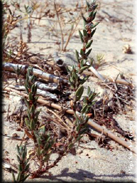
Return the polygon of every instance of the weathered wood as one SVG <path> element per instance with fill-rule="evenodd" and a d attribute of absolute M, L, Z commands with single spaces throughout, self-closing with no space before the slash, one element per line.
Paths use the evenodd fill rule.
<path fill-rule="evenodd" d="M 52 74 L 47 73 L 42 71 L 38 69 L 33 68 L 33 74 L 37 77 L 43 79 L 45 79 L 50 82 L 61 83 L 68 83 L 68 81 L 64 79 L 59 77 Z M 17 70 L 19 68 L 21 68 L 21 73 L 24 74 L 26 73 L 26 68 L 27 70 L 28 66 L 20 64 L 6 63 L 4 63 L 3 66 L 3 70 L 9 71 L 13 71 L 14 73 L 14 69 Z"/>
<path fill-rule="evenodd" d="M 45 90 L 37 89 L 37 94 L 38 96 L 42 96 L 52 100 L 54 100 L 58 101 L 57 95 L 49 92 Z M 25 91 L 25 87 L 23 86 L 19 86 L 15 85 L 17 86 L 10 85 L 7 87 L 9 87 L 16 90 L 21 91 Z"/>
<path fill-rule="evenodd" d="M 110 138 L 124 147 L 130 150 L 131 152 L 136 153 L 134 149 L 131 146 L 131 144 L 125 141 L 118 137 L 108 130 L 102 127 L 96 123 L 91 119 L 89 119 L 88 122 L 89 125 L 96 130 L 101 133 Z M 63 110 L 65 112 L 73 115 L 74 113 L 74 111 L 70 109 L 63 108 L 57 104 L 55 104 L 51 102 L 41 99 L 40 98 L 39 96 L 38 101 L 39 103 L 44 104 L 48 106 L 59 110 Z M 28 97 L 28 95 L 22 92 L 17 91 L 8 87 L 6 87 L 5 90 L 11 92 L 9 91 L 15 92 L 15 93 L 25 97 Z M 81 113 L 77 112 L 78 115 L 81 115 L 79 114 Z"/>

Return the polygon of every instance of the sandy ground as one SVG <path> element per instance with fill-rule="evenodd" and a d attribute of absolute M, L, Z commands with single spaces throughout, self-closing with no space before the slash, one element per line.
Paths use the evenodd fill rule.
<path fill-rule="evenodd" d="M 91 55 L 96 59 L 97 54 L 103 54 L 105 64 L 99 67 L 98 71 L 102 74 L 115 79 L 118 73 L 123 74 L 127 77 L 132 79 L 135 83 L 135 27 L 134 17 L 135 13 L 134 5 L 135 1 L 113 0 L 109 1 L 104 0 L 98 1 L 100 6 L 97 15 L 97 20 L 100 20 L 100 24 L 97 26 L 97 30 L 94 36 L 93 49 Z M 120 182 L 128 181 L 135 182 L 135 155 L 111 140 L 111 145 L 115 147 L 112 151 L 101 148 L 98 145 L 95 141 L 89 141 L 86 143 L 82 143 L 80 147 L 77 150 L 76 156 L 69 154 L 62 159 L 58 166 L 51 169 L 52 176 L 49 177 L 45 175 L 40 178 L 32 181 L 44 182 L 49 181 L 65 182 L 70 181 L 92 181 L 90 182 L 99 181 L 122 181 Z M 36 21 L 32 29 L 32 38 L 31 43 L 27 43 L 31 52 L 43 54 L 46 59 L 50 53 L 52 55 L 57 51 L 67 64 L 71 65 L 76 63 L 68 57 L 71 55 L 74 59 L 75 50 L 81 48 L 81 43 L 78 35 L 78 31 L 75 32 L 70 41 L 67 47 L 67 52 L 63 52 L 59 50 L 59 45 L 55 43 L 61 40 L 58 32 L 58 37 L 54 36 L 53 32 L 49 33 L 48 29 L 51 25 L 51 20 L 47 20 L 44 18 L 39 25 Z M 129 130 L 130 132 L 135 134 L 135 113 L 134 109 L 124 114 L 118 115 L 115 117 L 120 125 L 125 130 Z M 12 160 L 12 163 L 16 163 L 16 145 L 20 142 L 6 138 L 8 137 L 3 137 L 3 156 Z M 21 137 L 24 132 L 17 132 L 16 129 L 18 124 L 9 122 L 6 118 L 6 114 L 4 112 L 3 119 L 3 133 L 10 136 L 14 133 L 16 133 Z M 11 94 L 11 98 L 4 98 L 4 102 L 6 103 L 5 108 L 10 103 L 10 109 L 12 114 L 13 107 L 17 101 L 17 97 Z M 10 172 L 3 170 L 3 181 L 12 181 L 11 174 Z M 86 85 L 92 87 L 101 92 L 100 86 L 95 83 L 96 79 L 93 83 L 89 81 Z M 123 50 L 124 46 L 130 44 L 133 54 L 124 53 Z M 10 35 L 19 37 L 19 28 L 17 27 Z M 25 42 L 27 39 L 27 30 L 23 29 L 23 38 Z M 68 7 L 72 7 L 77 1 L 72 0 L 68 6 Z M 83 22 L 81 21 L 77 28 L 83 28 Z M 65 7 L 68 1 L 64 1 Z M 54 29 L 59 29 L 56 25 Z M 65 27 L 66 31 L 69 27 Z M 105 12 L 109 14 L 108 16 Z"/>

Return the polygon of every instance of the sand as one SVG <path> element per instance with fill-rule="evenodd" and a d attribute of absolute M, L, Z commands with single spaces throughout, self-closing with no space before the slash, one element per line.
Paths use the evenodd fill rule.
<path fill-rule="evenodd" d="M 103 60 L 104 64 L 97 69 L 99 73 L 107 77 L 116 78 L 118 74 L 122 74 L 126 77 L 132 79 L 134 84 L 136 75 L 135 68 L 135 25 L 134 14 L 135 16 L 134 0 L 129 1 L 119 0 L 113 0 L 109 1 L 103 0 L 99 1 L 99 9 L 97 13 L 96 21 L 100 21 L 93 39 L 93 43 L 91 55 L 94 57 L 97 63 L 97 55 L 103 55 Z M 115 148 L 111 151 L 101 147 L 94 141 L 89 141 L 86 143 L 82 143 L 78 149 L 76 155 L 69 154 L 63 158 L 58 165 L 50 170 L 52 174 L 51 176 L 45 175 L 38 179 L 30 180 L 34 182 L 36 181 L 43 182 L 52 181 L 56 182 L 79 181 L 84 182 L 88 181 L 92 182 L 103 181 L 122 181 L 120 182 L 128 181 L 135 182 L 135 155 L 131 152 L 113 141 L 111 141 L 111 145 Z M 71 38 L 66 50 L 68 51 L 64 52 L 59 49 L 61 47 L 56 42 L 61 42 L 60 31 L 59 27 L 52 19 L 44 17 L 40 22 L 35 21 L 32 30 L 32 35 L 31 42 L 27 44 L 31 52 L 36 53 L 41 53 L 46 60 L 50 54 L 51 56 L 57 51 L 59 55 L 68 65 L 76 64 L 75 63 L 75 49 L 79 50 L 81 48 L 81 44 L 77 29 Z M 10 137 L 13 133 L 17 133 L 21 137 L 24 133 L 16 130 L 19 125 L 14 122 L 10 122 L 6 119 L 8 104 L 10 105 L 11 114 L 19 99 L 17 96 L 10 93 L 10 99 L 4 96 L 5 112 L 3 115 L 3 134 L 8 134 Z M 133 109 L 124 114 L 116 115 L 115 118 L 124 130 L 128 130 L 135 135 L 135 109 Z M 16 145 L 20 143 L 19 141 L 8 139 L 5 135 L 3 138 L 3 146 L 2 151 L 4 158 L 10 158 L 12 163 L 17 163 L 16 156 Z M 86 85 L 94 88 L 102 94 L 103 91 L 100 86 L 96 83 L 97 79 L 93 77 Z M 64 0 L 62 6 L 69 8 L 73 8 L 77 1 L 70 1 Z M 4 170 L 3 173 L 3 180 L 7 182 L 12 180 L 12 176 L 8 171 Z M 125 45 L 130 45 L 133 52 L 133 54 L 128 54 L 123 51 Z M 14 36 L 19 38 L 19 26 L 12 31 L 10 37 Z M 27 29 L 23 29 L 23 40 L 27 42 Z M 77 28 L 78 29 L 83 27 L 83 21 L 81 20 Z M 64 28 L 64 32 L 70 30 L 70 25 L 68 25 Z M 70 54 L 74 59 L 69 59 Z M 23 26 L 26 27 L 26 23 L 25 20 Z M 53 31 L 49 31 L 53 26 Z M 78 14 L 74 12 L 75 17 Z M 24 5 L 22 1 L 20 5 Z M 50 6 L 52 7 L 52 2 Z M 66 41 L 67 36 L 65 38 Z"/>

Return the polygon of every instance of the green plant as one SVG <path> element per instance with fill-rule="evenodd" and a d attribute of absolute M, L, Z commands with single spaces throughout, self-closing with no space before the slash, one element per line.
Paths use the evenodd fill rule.
<path fill-rule="evenodd" d="M 90 60 L 90 64 L 88 58 L 90 53 L 91 53 L 92 48 L 91 47 L 93 41 L 92 38 L 96 30 L 95 28 L 98 24 L 99 23 L 93 24 L 93 20 L 95 19 L 97 5 L 94 0 L 93 3 L 89 4 L 87 1 L 87 10 L 88 16 L 86 19 L 83 14 L 82 16 L 84 21 L 84 28 L 82 32 L 80 31 L 79 30 L 79 34 L 82 44 L 83 42 L 83 46 L 80 50 L 80 52 L 79 53 L 76 49 L 76 58 L 78 63 L 78 67 L 76 69 L 73 65 L 72 69 L 68 68 L 69 77 L 69 81 L 71 86 L 74 90 L 75 92 L 75 96 L 73 102 L 74 106 L 73 108 L 76 112 L 76 102 L 80 100 L 84 90 L 83 83 L 87 81 L 88 77 L 84 77 L 86 76 L 82 75 L 83 71 L 89 68 L 92 64 L 92 61 L 94 60 Z M 90 91 L 88 94 L 90 95 Z M 90 96 L 89 97 L 90 99 Z"/>
<path fill-rule="evenodd" d="M 69 81 L 71 86 L 74 91 L 74 96 L 72 100 L 73 105 L 72 106 L 72 107 L 74 111 L 75 120 L 75 124 L 74 129 L 76 130 L 75 133 L 75 142 L 77 138 L 78 140 L 83 136 L 81 135 L 87 131 L 87 122 L 89 118 L 92 115 L 90 110 L 94 103 L 94 100 L 96 96 L 96 93 L 91 91 L 90 87 L 88 87 L 87 96 L 84 97 L 81 108 L 81 113 L 79 114 L 77 114 L 77 107 L 80 101 L 84 91 L 84 88 L 83 83 L 87 81 L 88 77 L 84 77 L 86 76 L 82 75 L 83 71 L 89 68 L 92 64 L 93 60 L 91 59 L 89 64 L 88 58 L 90 54 L 92 49 L 91 46 L 93 41 L 92 38 L 96 30 L 95 28 L 98 24 L 99 23 L 93 24 L 93 20 L 95 19 L 97 5 L 94 0 L 93 3 L 89 4 L 87 1 L 87 7 L 88 17 L 86 18 L 82 15 L 84 22 L 84 28 L 82 32 L 80 31 L 79 30 L 79 34 L 82 44 L 83 42 L 83 46 L 80 50 L 80 52 L 79 53 L 76 49 L 76 56 L 78 64 L 78 66 L 76 69 L 73 65 L 72 69 L 68 68 L 69 77 Z"/>
<path fill-rule="evenodd" d="M 81 52 L 76 51 L 76 55 L 78 63 L 78 68 L 73 67 L 72 69 L 68 69 L 70 85 L 74 91 L 73 107 L 74 113 L 75 121 L 72 128 L 68 130 L 67 135 L 64 141 L 63 138 L 58 139 L 57 132 L 53 132 L 51 129 L 50 124 L 47 123 L 42 126 L 38 120 L 40 111 L 37 108 L 37 102 L 38 98 L 37 93 L 37 87 L 35 83 L 36 78 L 33 74 L 33 68 L 29 67 L 27 70 L 25 84 L 26 91 L 28 95 L 25 100 L 27 107 L 27 116 L 25 119 L 25 132 L 30 139 L 31 137 L 33 144 L 33 160 L 38 162 L 38 169 L 34 171 L 30 172 L 32 178 L 40 177 L 43 173 L 47 173 L 49 169 L 57 165 L 63 156 L 75 149 L 76 142 L 79 143 L 84 133 L 88 130 L 87 126 L 88 126 L 87 122 L 90 116 L 90 107 L 93 105 L 96 94 L 88 88 L 87 98 L 84 98 L 81 108 L 82 109 L 81 114 L 77 114 L 77 107 L 82 97 L 84 90 L 83 83 L 87 81 L 88 77 L 82 75 L 84 70 L 90 67 L 93 62 L 89 63 L 88 58 L 91 51 L 92 37 L 95 31 L 94 27 L 96 27 L 92 23 L 96 15 L 95 10 L 97 6 L 94 1 L 90 5 L 87 1 L 87 9 L 89 17 L 86 20 L 90 17 L 90 21 L 86 22 L 84 28 L 83 33 L 79 32 L 81 40 L 83 44 L 83 48 L 79 51 Z M 29 165 L 27 164 L 30 159 L 26 161 L 25 157 L 26 157 L 26 151 L 23 147 L 18 147 L 18 151 L 20 156 L 24 158 L 27 168 L 24 170 L 28 169 Z M 21 172 L 22 169 L 19 169 L 20 173 L 17 180 L 21 181 L 26 179 L 30 175 L 22 175 L 25 171 Z M 58 157 L 51 164 L 50 157 L 53 152 L 58 153 Z M 91 23 L 92 24 L 93 25 L 87 28 L 87 24 Z M 19 157 L 18 158 L 19 161 L 22 162 Z M 14 181 L 16 181 L 14 176 L 13 174 Z M 83 17 L 84 21 L 85 19 L 84 15 Z"/>
<path fill-rule="evenodd" d="M 37 91 L 37 87 L 35 83 L 36 79 L 36 78 L 33 74 L 33 68 L 31 67 L 29 67 L 26 74 L 25 86 L 28 96 L 27 100 L 25 97 L 25 101 L 27 106 L 27 118 L 25 118 L 25 121 L 26 127 L 25 131 L 28 136 L 28 137 L 32 139 L 34 143 L 34 155 L 37 159 L 39 163 L 39 169 L 35 172 L 31 173 L 33 178 L 38 177 L 43 169 L 45 162 L 48 164 L 49 159 L 52 152 L 52 147 L 54 144 L 54 138 L 55 137 L 51 136 L 50 132 L 46 131 L 45 126 L 41 127 L 39 125 L 38 118 L 40 111 L 38 111 L 36 110 L 37 106 L 37 101 L 38 97 L 36 95 Z"/>
<path fill-rule="evenodd" d="M 20 75 L 22 70 L 22 66 L 18 66 L 18 64 L 16 70 L 13 66 L 13 69 L 16 74 L 16 84 L 18 80 L 19 78 L 19 84 L 21 84 L 21 82 Z"/>
<path fill-rule="evenodd" d="M 97 54 L 96 58 L 97 56 L 97 61 L 100 65 L 102 61 L 103 61 L 104 57 L 104 55 L 102 54 Z"/>
<path fill-rule="evenodd" d="M 27 71 L 25 83 L 25 87 L 28 95 L 28 99 L 25 98 L 25 100 L 27 107 L 27 118 L 25 118 L 25 122 L 27 129 L 27 130 L 31 131 L 31 135 L 34 141 L 36 142 L 36 139 L 34 134 L 34 130 L 36 130 L 38 126 L 38 116 L 40 112 L 41 111 L 36 111 L 37 103 L 37 101 L 38 97 L 36 96 L 37 88 L 36 83 L 35 85 L 36 78 L 33 74 L 33 68 L 31 67 L 29 67 Z"/>
<path fill-rule="evenodd" d="M 17 159 L 19 163 L 18 168 L 18 174 L 16 179 L 15 176 L 13 172 L 12 173 L 14 183 L 23 183 L 27 178 L 30 174 L 28 173 L 29 169 L 29 159 L 26 158 L 27 154 L 27 152 L 26 145 L 23 146 L 23 145 L 18 146 L 17 144 L 17 153 L 18 151 Z"/>
<path fill-rule="evenodd" d="M 96 100 L 94 100 L 97 94 L 96 93 L 91 91 L 90 87 L 88 87 L 87 94 L 88 95 L 83 98 L 83 104 L 81 112 L 84 113 L 88 114 L 86 113 L 90 112 L 91 107 L 94 105 L 95 101 Z"/>
<path fill-rule="evenodd" d="M 95 59 L 93 61 L 93 65 L 95 69 L 97 69 L 105 64 L 105 62 L 104 55 L 102 54 L 97 54 Z M 93 58 L 92 57 L 92 59 L 93 59 Z"/>
<path fill-rule="evenodd" d="M 52 155 L 53 150 L 52 148 L 54 144 L 54 140 L 51 136 L 50 132 L 46 132 L 45 126 L 44 126 L 38 130 L 34 132 L 36 139 L 37 143 L 36 141 L 35 147 L 36 155 L 39 161 L 40 167 L 39 169 L 41 170 L 45 162 L 48 163 L 51 153 Z"/>

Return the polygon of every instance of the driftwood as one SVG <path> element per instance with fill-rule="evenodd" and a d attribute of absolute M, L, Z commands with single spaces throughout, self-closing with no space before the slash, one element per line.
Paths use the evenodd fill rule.
<path fill-rule="evenodd" d="M 58 99 L 56 95 L 51 93 L 50 92 L 41 90 L 42 89 L 37 89 L 37 94 L 38 96 L 42 96 L 47 98 L 47 97 L 53 100 L 59 101 L 58 100 Z M 17 86 L 9 85 L 10 88 L 20 91 L 25 91 L 25 87 L 24 86 L 20 86 L 18 85 L 19 86 L 15 85 Z"/>
<path fill-rule="evenodd" d="M 67 72 L 66 66 L 67 68 L 67 66 L 63 60 L 59 57 L 57 52 L 55 52 L 53 56 L 55 64 L 61 69 Z"/>
<path fill-rule="evenodd" d="M 52 74 L 46 73 L 38 69 L 33 68 L 33 74 L 39 78 L 44 79 L 48 81 L 57 83 L 61 82 L 65 84 L 66 83 L 68 83 L 68 80 L 66 80 L 60 77 L 56 76 Z M 89 69 L 91 72 L 87 71 L 82 72 L 84 73 L 84 74 L 93 76 L 94 75 L 102 81 L 105 82 L 107 81 L 114 82 L 114 80 L 115 80 L 116 83 L 120 83 L 121 84 L 133 86 L 131 83 L 121 79 L 117 79 L 117 80 L 113 79 L 100 74 L 95 68 L 91 66 Z M 3 66 L 3 70 L 8 71 L 14 71 L 14 69 L 17 70 L 17 68 L 21 68 L 21 73 L 24 74 L 25 74 L 26 70 L 28 66 L 19 64 L 8 63 L 4 63 Z M 56 65 L 60 67 L 60 68 L 64 68 L 66 67 L 63 60 L 59 57 L 55 57 L 55 61 Z M 71 68 L 71 66 L 68 67 Z"/>
<path fill-rule="evenodd" d="M 104 77 L 93 67 L 91 66 L 89 69 L 95 76 L 104 82 L 106 81 Z"/>
<path fill-rule="evenodd" d="M 60 82 L 64 83 L 68 83 L 68 81 L 64 79 L 59 77 L 52 74 L 46 73 L 38 69 L 33 68 L 33 73 L 36 77 L 44 79 L 50 82 L 60 83 Z M 20 69 L 20 73 L 23 74 L 27 73 L 26 72 L 26 68 L 27 70 L 28 66 L 20 64 L 6 63 L 4 63 L 3 66 L 3 70 L 9 71 L 13 71 L 13 72 L 19 68 Z"/>
<path fill-rule="evenodd" d="M 34 82 L 36 83 L 37 87 L 38 88 L 42 90 L 49 91 L 54 91 L 58 88 L 58 84 L 54 83 L 50 83 L 46 84 L 38 81 Z"/>
<path fill-rule="evenodd" d="M 132 86 L 132 85 L 131 83 L 127 81 L 122 79 L 118 79 L 116 80 L 112 78 L 108 77 L 104 75 L 102 75 L 92 66 L 90 66 L 89 69 L 91 71 L 86 71 L 82 72 L 86 75 L 94 76 L 93 75 L 99 79 L 104 82 L 112 82 L 116 81 L 114 82 L 121 84 L 128 85 Z M 66 65 L 64 61 L 62 61 L 64 60 L 60 58 L 56 52 L 54 55 L 54 61 L 56 64 L 56 65 L 65 70 Z M 69 66 L 67 67 L 71 68 L 73 67 Z"/>
<path fill-rule="evenodd" d="M 107 136 L 112 139 L 116 142 L 128 149 L 134 153 L 136 153 L 134 149 L 131 147 L 132 145 L 125 141 L 121 139 L 108 130 L 95 123 L 92 119 L 89 119 L 88 122 L 89 125 L 93 128 L 106 136 Z M 63 108 L 60 106 L 51 102 L 47 101 L 43 99 L 38 98 L 38 102 L 42 104 L 44 104 L 48 106 L 62 111 L 63 110 L 65 112 L 73 115 L 74 113 L 74 111 L 70 109 Z M 28 95 L 22 92 L 20 92 L 14 89 L 7 87 L 4 89 L 9 92 L 11 91 L 16 93 L 16 94 L 26 97 L 28 97 Z M 78 116 L 80 113 L 77 112 Z"/>

